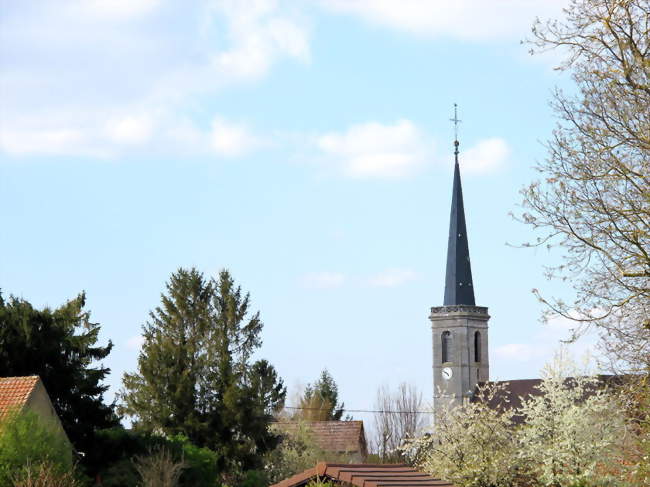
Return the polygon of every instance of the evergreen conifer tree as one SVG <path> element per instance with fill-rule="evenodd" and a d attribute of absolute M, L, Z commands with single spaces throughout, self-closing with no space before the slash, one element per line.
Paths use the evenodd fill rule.
<path fill-rule="evenodd" d="M 143 327 L 143 343 L 138 362 L 138 372 L 124 375 L 123 382 L 126 392 L 121 396 L 124 402 L 123 412 L 134 417 L 136 427 L 146 430 L 161 430 L 170 435 L 183 434 L 195 440 L 204 426 L 200 419 L 199 400 L 204 391 L 199 391 L 202 370 L 205 366 L 206 356 L 205 344 L 209 327 L 210 303 L 214 286 L 195 269 L 189 270 L 179 269 L 170 279 L 166 286 L 167 293 L 161 296 L 161 304 L 150 312 L 150 319 Z"/>
<path fill-rule="evenodd" d="M 111 341 L 105 346 L 97 346 L 100 324 L 90 322 L 90 313 L 84 309 L 86 295 L 82 293 L 57 309 L 35 309 L 28 301 L 11 296 L 6 302 L 0 294 L 0 376 L 18 376 L 37 375 L 41 378 L 63 427 L 76 450 L 85 454 L 82 459 L 87 458 L 87 453 L 94 447 L 96 430 L 112 427 L 118 424 L 118 419 L 113 410 L 113 406 L 103 403 L 103 395 L 108 387 L 102 383 L 111 370 L 97 363 L 108 355 L 113 347 Z"/>
<path fill-rule="evenodd" d="M 261 344 L 260 334 L 263 327 L 258 312 L 250 314 L 250 297 L 237 286 L 227 270 L 221 271 L 217 280 L 208 280 L 196 269 L 180 269 L 170 277 L 161 305 L 151 312 L 150 319 L 143 327 L 144 344 L 138 360 L 138 373 L 125 374 L 120 396 L 123 402 L 122 411 L 132 417 L 136 427 L 171 434 L 182 433 L 197 445 L 207 447 L 219 453 L 219 468 L 225 480 L 232 481 L 243 471 L 261 466 L 262 455 L 277 444 L 278 438 L 267 429 L 273 413 L 283 406 L 286 390 L 272 365 L 263 360 L 252 362 L 251 356 Z"/>
<path fill-rule="evenodd" d="M 344 403 L 338 403 L 338 386 L 329 372 L 324 368 L 319 378 L 314 384 L 308 384 L 306 388 L 300 403 L 301 411 L 297 414 L 303 419 L 313 421 L 320 421 L 341 420 L 344 410 Z"/>

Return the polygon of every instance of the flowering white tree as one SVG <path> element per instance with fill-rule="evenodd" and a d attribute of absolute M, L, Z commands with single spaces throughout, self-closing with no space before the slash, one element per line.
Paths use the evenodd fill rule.
<path fill-rule="evenodd" d="M 567 302 L 538 294 L 551 313 L 559 313 L 576 323 L 576 336 L 592 325 L 602 332 L 603 344 L 608 353 L 618 364 L 633 372 L 648 372 L 650 368 L 650 197 L 650 20 L 650 2 L 646 0 L 569 0 L 561 18 L 534 23 L 531 42 L 533 51 L 545 51 L 558 48 L 569 57 L 557 68 L 570 73 L 577 89 L 567 93 L 557 90 L 551 104 L 559 122 L 547 144 L 548 157 L 536 167 L 541 177 L 523 190 L 524 211 L 520 219 L 540 232 L 534 244 L 560 248 L 564 259 L 561 265 L 547 268 L 549 276 L 571 283 L 576 297 Z"/>
<path fill-rule="evenodd" d="M 629 480 L 630 465 L 625 465 L 624 448 L 631 433 L 627 428 L 626 416 L 616 395 L 605 387 L 597 376 L 587 375 L 559 353 L 555 360 L 544 368 L 538 394 L 523 399 L 521 407 L 515 409 L 497 401 L 504 396 L 505 384 L 489 383 L 481 389 L 477 401 L 440 412 L 430 433 L 409 443 L 408 448 L 409 457 L 423 470 L 436 477 L 440 477 L 460 487 L 616 487 L 640 485 Z M 517 427 L 512 420 L 516 416 L 525 421 Z"/>
<path fill-rule="evenodd" d="M 622 444 L 626 436 L 625 416 L 618 401 L 597 376 L 586 374 L 559 353 L 554 360 L 543 369 L 538 395 L 525 398 L 517 414 L 523 417 L 525 423 L 518 433 L 521 449 L 518 454 L 534 471 L 534 475 L 540 485 L 552 487 L 579 486 L 620 486 L 620 455 Z"/>
<path fill-rule="evenodd" d="M 428 434 L 406 443 L 406 455 L 423 470 L 435 477 L 443 478 L 461 487 L 507 487 L 532 485 L 526 477 L 526 459 L 518 456 L 519 444 L 516 430 L 512 424 L 512 412 L 506 408 L 503 412 L 489 406 L 500 395 L 504 388 L 504 384 L 489 384 L 481 388 L 479 394 L 481 400 L 456 407 L 436 412 L 434 426 Z"/>

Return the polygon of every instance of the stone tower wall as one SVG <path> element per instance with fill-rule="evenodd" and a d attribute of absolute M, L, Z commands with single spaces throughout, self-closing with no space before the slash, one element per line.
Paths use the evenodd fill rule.
<path fill-rule="evenodd" d="M 469 399 L 474 391 L 478 382 L 489 381 L 488 330 L 489 315 L 485 307 L 459 305 L 436 307 L 432 308 L 430 318 L 432 324 L 433 346 L 433 366 L 434 408 L 459 405 L 465 400 Z M 448 362 L 442 363 L 442 335 L 445 331 L 449 331 L 451 335 L 451 344 Z M 480 362 L 474 361 L 475 355 L 474 338 L 477 330 L 480 334 Z M 452 370 L 452 375 L 450 379 L 443 378 L 443 371 L 446 367 Z"/>

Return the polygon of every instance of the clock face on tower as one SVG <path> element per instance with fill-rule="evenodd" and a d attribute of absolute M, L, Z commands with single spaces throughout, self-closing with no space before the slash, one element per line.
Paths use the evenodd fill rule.
<path fill-rule="evenodd" d="M 446 367 L 442 369 L 442 375 L 443 379 L 448 380 L 452 378 L 453 373 L 451 368 L 450 367 Z"/>

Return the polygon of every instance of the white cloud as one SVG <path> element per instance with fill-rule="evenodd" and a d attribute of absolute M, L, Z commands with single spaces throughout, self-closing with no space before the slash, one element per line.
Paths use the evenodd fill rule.
<path fill-rule="evenodd" d="M 415 174 L 426 166 L 435 164 L 452 166 L 449 162 L 449 154 L 439 154 L 434 151 L 435 146 L 432 136 L 425 133 L 410 120 L 402 119 L 390 124 L 386 124 L 374 121 L 354 125 L 341 132 L 332 132 L 315 137 L 315 145 L 325 156 L 327 162 L 336 166 L 347 177 L 362 179 L 374 178 L 387 179 L 404 178 Z M 503 138 L 489 138 L 480 140 L 461 153 L 461 163 L 464 174 L 485 173 L 501 169 L 510 153 L 510 148 Z"/>
<path fill-rule="evenodd" d="M 73 147 L 78 147 L 83 138 L 81 133 L 76 130 L 61 127 L 57 129 L 45 130 L 34 129 L 29 131 L 13 130 L 4 130 L 0 131 L 0 150 L 10 154 L 21 155 L 27 153 L 36 153 L 65 154 Z"/>
<path fill-rule="evenodd" d="M 205 95 L 224 89 L 233 84 L 262 78 L 279 60 L 290 59 L 306 62 L 309 58 L 309 35 L 305 20 L 300 14 L 274 0 L 243 0 L 187 2 L 161 2 L 157 0 L 80 0 L 62 5 L 59 0 L 43 0 L 36 9 L 28 2 L 13 2 L 3 13 L 0 42 L 3 46 L 3 70 L 0 82 L 3 104 L 0 122 L 0 150 L 13 154 L 62 154 L 107 157 L 131 150 L 155 152 L 175 150 L 183 152 L 195 150 L 197 132 L 201 133 L 199 148 L 203 153 L 213 149 L 220 154 L 233 155 L 241 152 L 249 140 L 242 131 L 229 133 L 226 139 L 217 134 L 215 141 L 209 122 L 197 122 L 196 107 Z"/>
<path fill-rule="evenodd" d="M 396 268 L 394 269 L 388 269 L 369 278 L 368 280 L 368 284 L 375 287 L 396 287 L 416 279 L 418 275 L 416 272 L 410 269 Z"/>
<path fill-rule="evenodd" d="M 210 144 L 214 152 L 225 157 L 234 157 L 243 155 L 252 150 L 259 145 L 259 139 L 253 135 L 244 125 L 228 122 L 218 116 L 213 120 L 212 129 L 210 136 Z"/>
<path fill-rule="evenodd" d="M 137 335 L 129 338 L 126 343 L 127 348 L 131 349 L 132 350 L 140 350 L 144 342 L 144 337 L 141 335 Z"/>
<path fill-rule="evenodd" d="M 414 35 L 431 38 L 445 37 L 466 40 L 487 40 L 509 38 L 521 38 L 527 34 L 534 19 L 538 16 L 543 17 L 556 16 L 567 3 L 567 0 L 503 0 L 497 1 L 467 0 L 320 0 L 320 5 L 333 12 L 357 16 L 369 23 L 394 29 Z"/>
<path fill-rule="evenodd" d="M 481 140 L 475 145 L 466 150 L 461 153 L 461 163 L 464 173 L 483 173 L 495 170 L 502 166 L 505 162 L 510 153 L 510 148 L 504 139 L 498 138 L 490 138 Z"/>
<path fill-rule="evenodd" d="M 302 285 L 309 288 L 324 289 L 340 288 L 345 282 L 347 277 L 342 273 L 325 271 L 321 272 L 311 273 L 304 275 L 301 279 Z"/>
<path fill-rule="evenodd" d="M 117 19 L 122 20 L 143 15 L 150 12 L 159 6 L 161 0 L 81 0 L 72 4 L 71 8 L 83 11 L 87 15 L 99 17 L 103 19 Z"/>
<path fill-rule="evenodd" d="M 153 129 L 153 125 L 149 116 L 128 116 L 115 120 L 109 121 L 107 129 L 110 138 L 116 142 L 124 144 L 140 144 L 146 142 L 151 137 Z"/>
<path fill-rule="evenodd" d="M 427 141 L 421 132 L 413 122 L 404 119 L 388 125 L 375 122 L 370 122 L 352 126 L 342 133 L 329 133 L 318 137 L 316 141 L 317 147 L 339 164 L 344 174 L 354 178 L 397 178 L 412 174 L 423 164 L 428 153 L 433 148 L 432 143 Z"/>
<path fill-rule="evenodd" d="M 217 70 L 239 78 L 256 78 L 266 73 L 272 63 L 282 56 L 297 58 L 305 61 L 309 59 L 309 43 L 306 29 L 294 20 L 279 15 L 275 8 L 276 2 L 262 1 L 244 2 L 238 0 L 217 3 L 217 9 L 229 19 L 229 36 L 231 40 L 232 48 L 217 54 L 214 59 Z"/>

